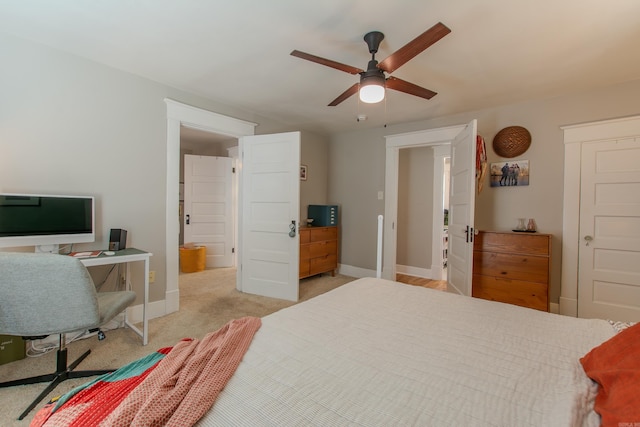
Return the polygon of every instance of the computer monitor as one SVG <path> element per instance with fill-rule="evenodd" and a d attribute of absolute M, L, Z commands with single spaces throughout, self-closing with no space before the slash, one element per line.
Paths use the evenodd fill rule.
<path fill-rule="evenodd" d="M 0 193 L 0 247 L 36 246 L 36 251 L 52 251 L 48 246 L 55 248 L 62 244 L 82 243 L 95 241 L 95 200 L 93 196 L 20 194 Z"/>

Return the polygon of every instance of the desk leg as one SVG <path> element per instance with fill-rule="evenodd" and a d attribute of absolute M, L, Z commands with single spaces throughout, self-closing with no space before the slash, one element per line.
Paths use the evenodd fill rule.
<path fill-rule="evenodd" d="M 149 296 L 149 258 L 144 259 L 144 290 L 143 313 L 143 324 L 142 331 L 125 318 L 126 325 L 141 337 L 143 345 L 148 345 L 148 310 L 147 312 Z M 130 263 L 127 263 L 125 276 L 126 286 L 127 290 L 132 290 L 132 286 L 130 278 Z"/>
<path fill-rule="evenodd" d="M 149 291 L 149 258 L 147 257 L 144 262 L 144 291 L 143 314 L 143 345 L 148 345 L 148 314 L 147 307 L 148 309 Z"/>

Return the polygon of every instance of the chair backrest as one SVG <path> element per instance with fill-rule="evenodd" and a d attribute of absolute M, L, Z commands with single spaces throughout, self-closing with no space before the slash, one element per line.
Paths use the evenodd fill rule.
<path fill-rule="evenodd" d="M 98 302 L 94 283 L 86 268 L 80 260 L 64 255 L 33 253 L 20 253 L 0 252 L 0 333 L 21 336 L 34 336 L 56 334 L 97 327 L 100 321 Z"/>

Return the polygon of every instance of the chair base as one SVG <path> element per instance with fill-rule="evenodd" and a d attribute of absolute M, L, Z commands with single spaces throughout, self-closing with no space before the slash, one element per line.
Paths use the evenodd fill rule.
<path fill-rule="evenodd" d="M 90 354 L 91 350 L 88 350 L 67 367 L 67 348 L 57 350 L 57 368 L 55 373 L 37 376 L 21 379 L 0 383 L 0 387 L 11 387 L 11 386 L 32 384 L 44 382 L 49 382 L 49 384 L 24 411 L 17 419 L 21 420 L 28 415 L 30 411 L 36 407 L 40 401 L 56 388 L 57 385 L 68 379 L 81 378 L 106 374 L 114 371 L 114 369 L 102 370 L 96 370 L 74 371 L 75 368 Z"/>

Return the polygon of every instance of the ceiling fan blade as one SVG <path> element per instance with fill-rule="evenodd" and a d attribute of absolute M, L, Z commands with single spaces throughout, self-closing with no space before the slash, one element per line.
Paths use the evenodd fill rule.
<path fill-rule="evenodd" d="M 364 71 L 364 70 L 334 61 L 327 59 L 303 52 L 297 50 L 293 50 L 290 55 L 323 65 L 342 71 L 355 75 L 360 73 Z"/>
<path fill-rule="evenodd" d="M 451 30 L 440 22 L 435 25 L 395 52 L 378 64 L 378 67 L 389 74 L 396 70 L 407 62 L 451 32 Z"/>
<path fill-rule="evenodd" d="M 433 96 L 437 95 L 437 93 L 401 79 L 391 76 L 386 79 L 386 86 L 387 88 L 413 95 L 427 99 L 431 99 Z"/>
<path fill-rule="evenodd" d="M 329 104 L 327 105 L 330 106 L 336 106 L 351 96 L 358 92 L 359 83 L 356 83 L 340 95 L 333 101 Z"/>

